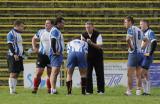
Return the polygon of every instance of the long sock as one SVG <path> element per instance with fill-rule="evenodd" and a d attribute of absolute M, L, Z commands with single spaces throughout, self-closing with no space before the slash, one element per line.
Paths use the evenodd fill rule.
<path fill-rule="evenodd" d="M 82 77 L 84 78 L 81 78 L 81 84 L 82 94 L 84 94 L 85 96 L 86 92 L 86 78 Z"/>
<path fill-rule="evenodd" d="M 35 78 L 34 79 L 34 90 L 37 91 L 40 83 L 41 83 L 41 79 Z"/>
<path fill-rule="evenodd" d="M 48 78 L 46 82 L 48 91 L 49 94 L 51 90 L 51 88 L 50 79 Z"/>
<path fill-rule="evenodd" d="M 72 92 L 72 79 L 71 81 L 67 81 L 66 83 L 68 94 L 71 94 Z"/>
<path fill-rule="evenodd" d="M 13 93 L 14 85 L 13 78 L 9 78 L 8 82 L 10 91 L 10 93 Z"/>
<path fill-rule="evenodd" d="M 150 94 L 150 81 L 148 80 L 146 80 L 146 93 Z"/>
<path fill-rule="evenodd" d="M 13 92 L 17 92 L 16 91 L 17 79 L 13 78 Z"/>
<path fill-rule="evenodd" d="M 145 79 L 143 79 L 142 82 L 143 92 L 146 93 L 147 92 L 146 89 L 147 84 Z"/>

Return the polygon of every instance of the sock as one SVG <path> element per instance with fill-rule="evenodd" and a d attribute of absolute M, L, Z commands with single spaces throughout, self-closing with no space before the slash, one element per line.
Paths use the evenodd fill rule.
<path fill-rule="evenodd" d="M 16 91 L 17 79 L 13 78 L 13 92 L 17 92 Z"/>
<path fill-rule="evenodd" d="M 51 93 L 53 93 L 57 92 L 57 90 L 53 88 L 51 88 Z"/>
<path fill-rule="evenodd" d="M 84 78 L 81 78 L 81 84 L 82 94 L 84 94 L 85 96 L 86 92 L 86 78 L 82 77 Z"/>
<path fill-rule="evenodd" d="M 72 90 L 72 79 L 71 81 L 67 81 L 66 83 L 68 94 L 71 94 Z"/>
<path fill-rule="evenodd" d="M 143 92 L 146 93 L 147 92 L 146 89 L 147 84 L 145 79 L 143 79 L 142 82 Z"/>
<path fill-rule="evenodd" d="M 146 93 L 149 94 L 150 94 L 150 81 L 146 80 Z"/>
<path fill-rule="evenodd" d="M 14 85 L 13 78 L 9 78 L 8 82 L 9 84 L 10 93 L 13 93 Z"/>
<path fill-rule="evenodd" d="M 51 88 L 50 79 L 48 77 L 46 82 L 48 91 L 50 93 Z"/>
<path fill-rule="evenodd" d="M 41 79 L 35 78 L 34 79 L 34 90 L 37 91 L 40 83 L 41 83 Z"/>

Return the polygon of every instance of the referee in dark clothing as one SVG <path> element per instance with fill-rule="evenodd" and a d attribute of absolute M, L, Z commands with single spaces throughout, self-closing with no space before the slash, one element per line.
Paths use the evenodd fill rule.
<path fill-rule="evenodd" d="M 104 72 L 103 54 L 102 46 L 103 42 L 102 44 L 102 37 L 99 32 L 94 29 L 93 23 L 92 23 L 89 21 L 85 23 L 86 32 L 85 32 L 81 35 L 81 39 L 87 41 L 88 45 L 89 45 L 88 50 L 88 56 L 87 58 L 88 62 L 87 79 L 87 84 L 86 91 L 87 93 L 85 94 L 93 94 L 93 84 L 92 77 L 93 67 L 95 70 L 97 81 L 97 93 L 100 94 L 104 94 L 105 89 Z"/>

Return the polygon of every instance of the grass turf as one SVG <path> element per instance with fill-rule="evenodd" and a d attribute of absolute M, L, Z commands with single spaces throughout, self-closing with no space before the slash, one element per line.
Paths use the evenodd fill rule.
<path fill-rule="evenodd" d="M 106 92 L 104 95 L 100 95 L 96 94 L 96 92 L 92 95 L 88 95 L 84 96 L 80 94 L 80 89 L 78 88 L 74 88 L 73 91 L 73 95 L 71 96 L 66 96 L 66 87 L 57 88 L 59 93 L 58 95 L 49 95 L 45 89 L 40 89 L 37 94 L 33 94 L 31 93 L 31 89 L 25 89 L 22 87 L 18 87 L 17 90 L 18 94 L 16 95 L 10 95 L 9 92 L 8 87 L 0 87 L 0 104 L 160 104 L 160 89 L 158 88 L 153 88 L 152 91 L 152 96 L 135 96 L 137 95 L 129 96 L 124 96 L 123 94 L 125 90 L 125 88 L 120 86 L 118 87 L 106 88 Z M 133 93 L 135 92 L 134 90 Z"/>

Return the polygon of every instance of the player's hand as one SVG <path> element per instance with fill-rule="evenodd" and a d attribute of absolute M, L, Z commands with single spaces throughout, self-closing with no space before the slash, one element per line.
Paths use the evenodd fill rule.
<path fill-rule="evenodd" d="M 150 56 L 150 54 L 149 53 L 145 53 L 144 56 Z"/>
<path fill-rule="evenodd" d="M 92 41 L 89 39 L 87 39 L 87 43 L 90 44 L 92 44 Z"/>
<path fill-rule="evenodd" d="M 36 53 L 38 53 L 39 48 L 38 50 L 38 48 L 34 48 L 33 51 Z"/>
<path fill-rule="evenodd" d="M 57 52 L 53 54 L 59 56 L 60 54 L 60 52 Z"/>
<path fill-rule="evenodd" d="M 16 61 L 20 60 L 19 59 L 19 56 L 18 55 L 14 55 L 15 62 Z"/>

